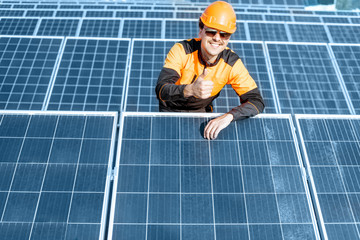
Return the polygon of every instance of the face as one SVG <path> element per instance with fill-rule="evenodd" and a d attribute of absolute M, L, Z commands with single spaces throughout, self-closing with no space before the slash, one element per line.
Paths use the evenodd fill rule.
<path fill-rule="evenodd" d="M 214 29 L 204 26 L 204 28 L 200 30 L 199 35 L 200 39 L 201 37 L 202 56 L 207 59 L 204 59 L 211 62 L 215 61 L 216 57 L 225 49 L 229 41 L 230 37 L 231 34 Z"/>

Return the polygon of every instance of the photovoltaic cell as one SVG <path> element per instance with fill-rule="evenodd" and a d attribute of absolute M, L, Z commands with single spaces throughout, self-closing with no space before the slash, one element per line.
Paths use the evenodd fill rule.
<path fill-rule="evenodd" d="M 187 39 L 194 38 L 198 37 L 199 30 L 198 21 L 193 20 L 185 21 L 177 21 L 167 20 L 166 23 L 165 34 L 165 38 L 168 39 Z"/>
<path fill-rule="evenodd" d="M 0 227 L 2 238 L 11 239 L 48 239 L 52 238 L 61 239 L 79 238 L 96 239 L 100 238 L 100 226 L 105 223 L 103 210 L 107 203 L 108 186 L 109 182 L 107 174 L 111 165 L 111 152 L 113 148 L 112 139 L 116 116 L 112 114 L 102 115 L 64 115 L 24 113 L 10 114 L 1 111 L 0 142 L 6 142 L 11 141 L 14 145 L 11 151 L 2 149 L 0 159 Z M 11 152 L 11 156 L 6 155 Z"/>
<path fill-rule="evenodd" d="M 324 25 L 320 25 L 300 24 L 288 24 L 292 39 L 292 41 L 297 42 L 323 42 L 327 43 L 330 42 L 326 33 Z"/>
<path fill-rule="evenodd" d="M 0 109 L 21 110 L 19 109 L 30 110 L 41 110 L 44 102 L 46 93 L 51 79 L 62 41 L 62 39 L 40 38 L 34 38 L 2 37 L 0 40 L 0 80 L 1 87 L 0 94 Z"/>
<path fill-rule="evenodd" d="M 352 26 L 340 25 L 328 25 L 328 28 L 331 34 L 332 38 L 335 43 L 359 43 L 360 41 L 360 35 L 358 34 L 360 31 L 360 26 L 355 26 L 357 25 Z"/>
<path fill-rule="evenodd" d="M 288 39 L 286 31 L 284 24 L 266 23 L 258 23 L 248 22 L 248 24 L 250 35 L 250 39 L 254 41 L 288 41 Z"/>
<path fill-rule="evenodd" d="M 133 18 L 142 18 L 144 14 L 144 12 L 140 11 L 130 11 L 126 10 L 128 11 L 117 11 L 116 13 L 116 17 L 120 17 Z"/>
<path fill-rule="evenodd" d="M 317 239 L 312 220 L 312 214 L 307 201 L 306 187 L 303 181 L 289 120 L 285 118 L 277 118 L 249 119 L 232 124 L 220 134 L 218 140 L 210 141 L 203 139 L 201 127 L 209 119 L 196 117 L 126 116 L 122 136 L 122 147 L 114 189 L 116 203 L 111 211 L 110 226 L 112 238 L 141 239 L 266 239 L 268 235 L 275 239 L 290 239 L 295 236 L 302 239 Z"/>
<path fill-rule="evenodd" d="M 93 20 L 85 19 L 82 24 L 79 36 L 88 37 L 115 37 L 115 38 L 119 36 L 120 26 L 121 20 L 104 20 L 106 19 L 100 20 Z"/>
<path fill-rule="evenodd" d="M 283 15 L 272 15 L 268 14 L 270 15 L 265 15 L 265 20 L 268 21 L 292 21 L 291 16 Z"/>
<path fill-rule="evenodd" d="M 202 12 L 176 12 L 176 18 L 194 19 L 199 19 L 200 15 L 201 17 Z"/>
<path fill-rule="evenodd" d="M 360 18 L 350 18 L 351 22 L 354 24 L 360 24 Z"/>
<path fill-rule="evenodd" d="M 321 22 L 321 21 L 320 17 L 312 16 L 296 16 L 295 14 L 294 19 L 295 21 L 300 22 Z"/>
<path fill-rule="evenodd" d="M 253 14 L 239 13 L 241 14 L 236 14 L 237 18 L 237 20 L 248 21 L 263 21 L 263 15 L 259 14 Z"/>
<path fill-rule="evenodd" d="M 280 104 L 280 109 L 282 113 L 321 113 L 348 114 L 349 110 L 334 67 L 329 54 L 325 45 L 309 45 L 287 44 L 267 44 L 275 83 Z"/>
<path fill-rule="evenodd" d="M 79 21 L 78 19 L 42 19 L 40 25 L 39 29 L 36 35 L 49 36 L 75 36 L 78 27 Z"/>
<path fill-rule="evenodd" d="M 125 19 L 124 22 L 123 30 L 122 35 L 123 38 L 161 38 L 162 36 L 162 21 L 160 20 L 131 20 Z"/>
<path fill-rule="evenodd" d="M 356 114 L 360 114 L 360 83 L 358 80 L 360 76 L 360 45 L 354 46 L 346 46 L 332 45 L 331 47 L 333 51 L 343 79 L 345 83 L 348 92 Z"/>
<path fill-rule="evenodd" d="M 326 116 L 315 117 L 307 116 L 297 116 L 298 124 L 301 133 L 301 137 L 308 164 L 308 169 L 312 176 L 311 180 L 318 203 L 317 209 L 321 214 L 321 225 L 329 240 L 338 239 L 342 240 L 349 239 L 360 239 L 359 228 L 359 205 L 360 201 L 359 190 L 360 162 L 359 133 L 360 121 L 358 117 L 354 118 L 340 117 L 342 118 L 334 118 Z"/>
<path fill-rule="evenodd" d="M 149 12 L 146 12 L 146 18 L 173 18 L 173 12 L 160 12 L 153 11 Z"/>
<path fill-rule="evenodd" d="M 38 21 L 38 19 L 31 19 L 27 18 L 22 19 L 18 18 L 4 18 L 0 20 L 0 34 L 3 35 L 33 35 Z"/>
<path fill-rule="evenodd" d="M 326 23 L 350 23 L 348 18 L 342 17 L 322 17 L 322 18 L 325 24 Z"/>
<path fill-rule="evenodd" d="M 57 74 L 47 110 L 67 110 L 106 111 L 120 111 L 122 104 L 123 87 L 125 76 L 125 72 L 128 56 L 129 40 L 106 40 L 84 39 L 67 39 L 64 51 Z"/>

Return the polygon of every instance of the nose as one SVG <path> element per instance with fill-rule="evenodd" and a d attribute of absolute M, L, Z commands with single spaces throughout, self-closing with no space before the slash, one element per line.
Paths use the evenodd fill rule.
<path fill-rule="evenodd" d="M 218 30 L 217 33 L 214 35 L 213 39 L 217 41 L 220 41 L 221 40 L 220 33 Z"/>

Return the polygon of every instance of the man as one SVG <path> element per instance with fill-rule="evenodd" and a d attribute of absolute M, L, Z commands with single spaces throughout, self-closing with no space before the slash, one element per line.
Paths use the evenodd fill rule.
<path fill-rule="evenodd" d="M 221 89 L 227 84 L 231 84 L 234 89 L 240 98 L 241 105 L 234 108 L 227 113 L 210 121 L 206 126 L 204 130 L 204 137 L 208 139 L 214 139 L 218 136 L 219 132 L 225 128 L 233 121 L 257 115 L 263 111 L 264 107 L 264 103 L 256 84 L 249 74 L 239 57 L 231 50 L 227 47 L 231 34 L 235 32 L 236 28 L 236 15 L 231 5 L 222 1 L 218 1 L 209 5 L 202 14 L 199 20 L 199 38 L 182 41 L 175 44 L 169 52 L 165 61 L 165 64 L 159 76 L 156 88 L 156 93 L 159 100 L 159 110 L 165 112 L 212 112 L 212 101 L 219 96 Z"/>

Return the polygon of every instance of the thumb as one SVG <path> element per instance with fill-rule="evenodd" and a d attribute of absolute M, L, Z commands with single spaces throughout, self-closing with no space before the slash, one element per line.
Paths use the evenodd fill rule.
<path fill-rule="evenodd" d="M 206 67 L 203 72 L 200 76 L 203 78 L 208 74 L 208 70 Z"/>

